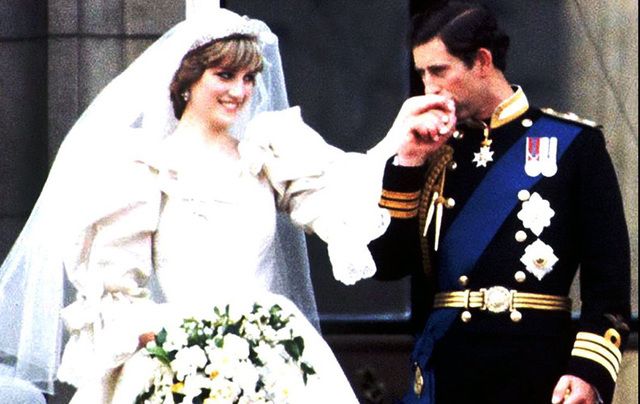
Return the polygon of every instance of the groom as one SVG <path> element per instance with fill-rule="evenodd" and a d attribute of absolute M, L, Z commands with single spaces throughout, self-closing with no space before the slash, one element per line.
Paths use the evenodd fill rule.
<path fill-rule="evenodd" d="M 484 7 L 466 2 L 453 2 L 415 17 L 411 33 L 414 64 L 424 83 L 425 96 L 455 103 L 455 117 L 447 107 L 427 110 L 413 99 L 407 100 L 391 130 L 406 130 L 407 141 L 386 167 L 381 202 L 390 212 L 393 220 L 386 234 L 369 245 L 378 265 L 377 279 L 395 279 L 408 275 L 427 280 L 435 293 L 414 297 L 425 309 L 427 324 L 414 346 L 410 388 L 403 403 L 610 403 L 629 327 L 629 242 L 618 184 L 600 127 L 576 116 L 530 106 L 523 88 L 510 84 L 504 75 L 509 38 L 499 29 L 495 17 Z M 579 266 L 582 304 L 577 330 L 571 319 L 572 304 L 567 295 Z M 440 118 L 440 122 L 414 126 L 416 116 L 427 116 Z M 446 123 L 458 119 L 456 131 L 447 131 Z"/>

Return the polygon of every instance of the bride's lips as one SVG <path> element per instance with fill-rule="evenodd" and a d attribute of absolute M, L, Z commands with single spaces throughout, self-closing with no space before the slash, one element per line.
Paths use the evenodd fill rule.
<path fill-rule="evenodd" d="M 219 103 L 225 110 L 232 113 L 237 111 L 241 108 L 243 104 L 242 102 L 232 101 L 220 100 Z"/>

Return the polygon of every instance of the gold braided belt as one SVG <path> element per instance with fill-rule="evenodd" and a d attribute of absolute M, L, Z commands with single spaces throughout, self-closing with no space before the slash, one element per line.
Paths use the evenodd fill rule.
<path fill-rule="evenodd" d="M 477 291 L 468 290 L 436 293 L 434 300 L 434 308 L 461 308 L 466 309 L 461 313 L 461 318 L 465 323 L 471 320 L 471 314 L 468 309 L 477 309 L 494 313 L 501 313 L 509 311 L 511 319 L 515 322 L 521 321 L 522 315 L 518 310 L 523 309 L 544 310 L 555 311 L 571 311 L 571 299 L 565 296 L 548 295 L 542 294 L 521 292 L 514 290 L 510 290 L 501 286 L 495 286 L 488 288 L 482 288 Z"/>

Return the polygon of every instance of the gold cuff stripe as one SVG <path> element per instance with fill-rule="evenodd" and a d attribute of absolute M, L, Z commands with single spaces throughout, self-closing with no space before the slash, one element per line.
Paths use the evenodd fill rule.
<path fill-rule="evenodd" d="M 597 334 L 586 332 L 578 332 L 576 336 L 576 341 L 586 341 L 598 344 L 610 351 L 618 359 L 618 363 L 622 361 L 622 354 L 618 347 L 610 341 L 601 336 Z"/>
<path fill-rule="evenodd" d="M 411 192 L 403 192 L 389 191 L 382 189 L 382 198 L 408 201 L 409 200 L 418 200 L 420 196 L 421 191 Z"/>
<path fill-rule="evenodd" d="M 381 199 L 378 206 L 390 209 L 395 209 L 406 210 L 417 209 L 419 205 L 419 201 L 417 200 L 409 202 L 397 201 L 393 200 L 389 200 Z"/>
<path fill-rule="evenodd" d="M 403 219 L 409 219 L 417 217 L 418 212 L 417 208 L 410 211 L 393 210 L 391 209 L 388 210 L 390 215 L 392 218 Z"/>
<path fill-rule="evenodd" d="M 599 345 L 591 342 L 576 341 L 574 345 L 574 349 L 582 349 L 590 351 L 601 356 L 609 362 L 613 367 L 616 372 L 619 372 L 620 366 L 620 362 L 616 356 L 612 353 L 606 349 Z"/>
<path fill-rule="evenodd" d="M 590 360 L 594 361 L 602 366 L 608 371 L 612 378 L 615 383 L 617 378 L 617 374 L 615 370 L 611 364 L 605 359 L 601 356 L 590 351 L 579 348 L 574 348 L 571 353 L 572 356 L 581 357 Z"/>

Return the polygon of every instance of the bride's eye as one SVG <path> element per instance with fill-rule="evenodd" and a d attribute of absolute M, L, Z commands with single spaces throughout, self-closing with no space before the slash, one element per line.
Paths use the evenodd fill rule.
<path fill-rule="evenodd" d="M 256 74 L 254 73 L 249 73 L 251 74 L 247 74 L 243 77 L 245 83 L 254 84 L 255 84 L 256 78 Z"/>
<path fill-rule="evenodd" d="M 234 75 L 232 72 L 228 71 L 221 71 L 215 74 L 223 80 L 229 80 L 233 79 Z"/>

